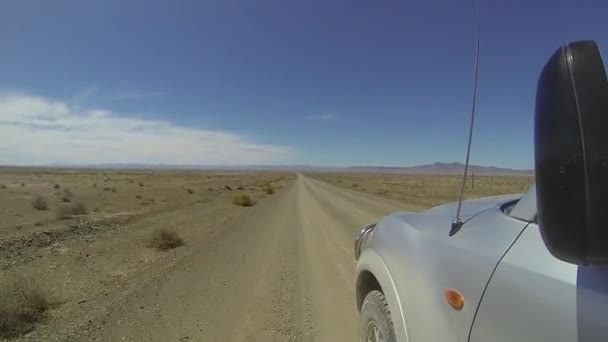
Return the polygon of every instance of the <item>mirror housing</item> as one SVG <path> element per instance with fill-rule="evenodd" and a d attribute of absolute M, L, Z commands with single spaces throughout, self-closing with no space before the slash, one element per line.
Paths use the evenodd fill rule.
<path fill-rule="evenodd" d="M 608 81 L 598 47 L 593 41 L 581 41 L 562 46 L 556 51 L 543 68 L 538 83 L 535 113 L 535 168 L 537 199 L 538 222 L 545 245 L 554 256 L 562 260 L 579 265 L 608 264 Z"/>

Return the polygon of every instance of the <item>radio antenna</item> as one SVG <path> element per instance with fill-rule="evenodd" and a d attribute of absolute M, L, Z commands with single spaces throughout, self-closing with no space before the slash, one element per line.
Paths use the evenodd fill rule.
<path fill-rule="evenodd" d="M 451 236 L 460 230 L 463 224 L 460 215 L 463 199 L 469 164 L 472 141 L 474 124 L 476 106 L 476 102 L 478 79 L 479 60 L 480 42 L 480 0 L 475 0 L 476 13 L 475 18 L 476 16 L 475 38 L 476 42 L 474 66 L 472 105 L 471 114 L 466 157 L 464 169 L 463 179 L 461 184 L 460 195 L 455 219 L 453 220 L 449 234 Z"/>

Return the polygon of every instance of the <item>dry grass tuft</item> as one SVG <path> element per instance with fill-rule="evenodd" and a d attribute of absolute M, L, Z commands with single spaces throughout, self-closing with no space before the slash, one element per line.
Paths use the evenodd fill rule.
<path fill-rule="evenodd" d="M 0 283 L 0 337 L 9 338 L 25 334 L 33 329 L 35 324 L 43 319 L 45 312 L 49 309 L 50 305 L 48 298 L 39 288 L 30 281 L 19 279 L 3 279 Z"/>
<path fill-rule="evenodd" d="M 239 206 L 248 207 L 253 206 L 255 203 L 251 198 L 249 195 L 241 194 L 243 195 L 238 195 L 233 198 L 232 203 Z"/>
<path fill-rule="evenodd" d="M 150 247 L 156 248 L 158 250 L 167 250 L 176 248 L 184 245 L 183 239 L 174 231 L 167 229 L 157 229 L 152 235 L 150 243 Z"/>
<path fill-rule="evenodd" d="M 71 218 L 76 215 L 82 215 L 87 214 L 87 209 L 86 207 L 83 203 L 79 202 L 75 202 L 77 203 L 72 203 L 68 205 L 64 205 L 58 208 L 57 213 L 57 218 L 60 219 L 67 219 Z"/>
<path fill-rule="evenodd" d="M 32 203 L 33 208 L 37 210 L 48 210 L 48 200 L 43 196 L 38 195 L 40 196 L 36 196 Z"/>
<path fill-rule="evenodd" d="M 73 195 L 72 191 L 66 188 L 61 196 L 61 200 L 65 203 L 69 203 L 72 201 Z"/>

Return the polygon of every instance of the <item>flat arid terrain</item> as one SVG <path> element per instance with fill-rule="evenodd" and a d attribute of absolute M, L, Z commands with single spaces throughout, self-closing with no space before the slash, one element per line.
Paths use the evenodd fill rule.
<path fill-rule="evenodd" d="M 338 186 L 391 199 L 425 208 L 429 208 L 444 203 L 458 201 L 462 182 L 462 175 L 410 175 L 355 173 L 310 173 L 309 176 Z M 468 175 L 464 195 L 465 199 L 526 192 L 529 187 L 533 182 L 533 177 L 529 176 L 480 175 Z"/>
<path fill-rule="evenodd" d="M 414 176 L 328 173 L 306 174 L 266 172 L 79 170 L 5 168 L 0 170 L 0 337 L 18 341 L 352 341 L 357 339 L 357 316 L 355 304 L 353 240 L 362 226 L 378 220 L 383 216 L 400 210 L 423 210 L 434 205 L 458 199 L 459 176 Z M 466 198 L 525 191 L 532 179 L 519 177 L 484 177 L 475 178 L 474 188 L 468 185 Z M 249 195 L 250 203 L 240 195 Z"/>

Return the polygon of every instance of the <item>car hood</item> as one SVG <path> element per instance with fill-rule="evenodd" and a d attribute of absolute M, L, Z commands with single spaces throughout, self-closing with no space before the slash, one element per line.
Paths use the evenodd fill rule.
<path fill-rule="evenodd" d="M 515 194 L 496 196 L 482 198 L 463 201 L 461 208 L 461 213 L 460 218 L 465 221 L 474 215 L 484 210 L 495 207 L 507 202 L 521 198 L 523 194 Z M 439 215 L 448 214 L 455 216 L 459 202 L 453 202 L 434 207 L 426 211 L 426 213 Z"/>
<path fill-rule="evenodd" d="M 449 226 L 455 217 L 458 205 L 458 201 L 434 207 L 424 212 L 403 212 L 394 214 L 385 218 L 385 220 L 392 221 L 388 226 L 399 227 L 404 224 L 418 230 L 423 230 L 430 234 L 435 230 L 440 231 L 442 235 Z M 522 198 L 522 194 L 513 194 L 507 195 L 495 196 L 463 201 L 462 205 L 460 219 L 465 222 L 475 215 L 485 210 L 497 207 L 504 203 Z"/>

